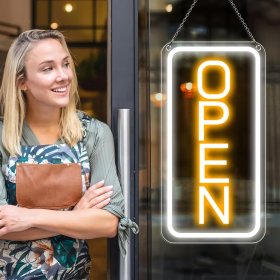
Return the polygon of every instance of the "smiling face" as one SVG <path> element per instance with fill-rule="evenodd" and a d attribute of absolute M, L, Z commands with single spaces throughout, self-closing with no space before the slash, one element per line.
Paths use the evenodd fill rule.
<path fill-rule="evenodd" d="M 26 56 L 25 61 L 25 79 L 20 88 L 26 92 L 27 105 L 27 110 L 32 106 L 33 109 L 46 111 L 47 110 L 59 109 L 68 105 L 69 99 L 70 86 L 73 78 L 73 73 L 70 66 L 70 57 L 58 40 L 52 39 L 43 39 L 42 41 L 36 42 Z"/>

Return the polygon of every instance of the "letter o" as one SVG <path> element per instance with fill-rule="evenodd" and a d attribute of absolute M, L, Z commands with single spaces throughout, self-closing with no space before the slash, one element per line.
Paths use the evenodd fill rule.
<path fill-rule="evenodd" d="M 230 89 L 230 69 L 226 63 L 222 61 L 218 60 L 207 60 L 199 65 L 198 70 L 198 90 L 200 95 L 207 99 L 220 99 L 224 97 L 229 93 Z M 225 72 L 225 86 L 223 91 L 219 93 L 213 94 L 208 93 L 204 91 L 203 84 L 203 71 L 209 66 L 218 66 L 222 68 Z"/>

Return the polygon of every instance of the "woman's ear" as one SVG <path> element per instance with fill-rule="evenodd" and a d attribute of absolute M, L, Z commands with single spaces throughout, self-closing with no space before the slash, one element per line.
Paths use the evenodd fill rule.
<path fill-rule="evenodd" d="M 25 83 L 26 82 L 21 81 L 19 84 L 19 87 L 21 91 L 26 92 L 27 91 L 27 87 Z"/>

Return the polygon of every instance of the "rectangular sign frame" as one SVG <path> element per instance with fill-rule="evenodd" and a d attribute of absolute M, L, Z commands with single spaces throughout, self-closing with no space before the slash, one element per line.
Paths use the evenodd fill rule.
<path fill-rule="evenodd" d="M 164 239 L 169 242 L 174 243 L 237 243 L 257 242 L 262 239 L 265 234 L 265 52 L 263 46 L 250 42 L 173 42 L 172 46 L 168 45 L 164 46 L 161 53 L 161 68 L 162 72 L 161 81 L 161 94 L 166 94 L 166 104 L 162 104 L 161 125 L 161 186 L 162 193 L 161 222 L 161 232 Z M 254 98 L 254 144 L 255 162 L 253 163 L 254 175 L 254 197 L 251 199 L 254 201 L 253 214 L 254 218 L 253 225 L 250 229 L 238 230 L 222 227 L 220 229 L 210 230 L 206 228 L 196 230 L 192 228 L 188 231 L 180 231 L 175 229 L 173 225 L 174 219 L 179 218 L 174 213 L 174 182 L 173 167 L 174 163 L 173 154 L 173 120 L 174 114 L 172 101 L 173 99 L 173 80 L 174 76 L 173 69 L 173 64 L 174 58 L 177 54 L 192 55 L 199 55 L 203 53 L 226 56 L 230 53 L 244 53 L 250 57 L 254 65 L 254 84 L 252 85 Z"/>

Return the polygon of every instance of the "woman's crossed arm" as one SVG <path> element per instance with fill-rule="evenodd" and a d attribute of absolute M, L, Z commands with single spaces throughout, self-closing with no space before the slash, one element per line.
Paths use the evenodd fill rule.
<path fill-rule="evenodd" d="M 104 181 L 102 181 L 97 183 L 87 190 L 73 211 L 62 211 L 38 209 L 29 209 L 8 205 L 0 206 L 0 239 L 15 240 L 21 241 L 26 240 L 33 240 L 51 237 L 60 234 L 79 239 L 88 239 L 102 237 L 111 237 L 115 236 L 117 232 L 118 218 L 107 211 L 101 209 L 110 202 L 110 197 L 112 194 L 112 186 L 104 186 Z"/>

